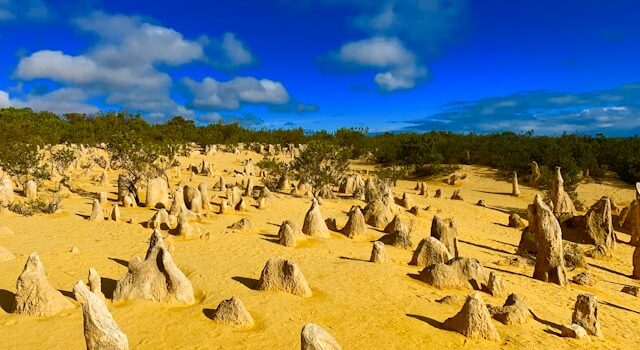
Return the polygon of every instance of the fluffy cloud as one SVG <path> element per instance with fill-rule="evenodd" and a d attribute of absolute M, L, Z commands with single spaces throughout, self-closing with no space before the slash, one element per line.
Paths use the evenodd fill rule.
<path fill-rule="evenodd" d="M 362 40 L 347 42 L 335 53 L 331 55 L 339 63 L 378 71 L 373 80 L 382 91 L 390 91 L 414 88 L 418 80 L 427 75 L 427 69 L 422 62 L 439 53 L 444 45 L 452 40 L 458 30 L 466 12 L 467 0 L 389 0 L 381 7 L 379 2 L 358 0 L 339 1 L 333 0 L 324 0 L 324 3 L 334 6 L 349 6 L 361 13 L 351 20 L 351 25 L 371 36 Z"/>
<path fill-rule="evenodd" d="M 11 105 L 11 104 L 8 93 L 2 90 L 0 90 L 0 108 L 6 107 L 10 107 Z"/>
<path fill-rule="evenodd" d="M 348 65 L 371 69 L 379 69 L 386 70 L 375 75 L 374 80 L 381 90 L 390 91 L 413 88 L 415 86 L 417 79 L 424 77 L 428 71 L 424 67 L 417 65 L 415 55 L 408 50 L 397 38 L 377 37 L 376 37 L 348 43 L 342 46 L 334 56 L 337 61 Z"/>
<path fill-rule="evenodd" d="M 235 67 L 254 63 L 254 57 L 242 42 L 232 33 L 225 33 L 221 40 L 212 42 L 205 38 L 197 41 L 188 39 L 173 29 L 145 22 L 141 18 L 121 15 L 113 15 L 97 12 L 87 17 L 74 20 L 75 25 L 83 31 L 97 35 L 98 43 L 85 53 L 74 55 L 54 50 L 41 50 L 20 59 L 13 77 L 23 81 L 46 79 L 63 84 L 67 87 L 84 91 L 86 99 L 99 98 L 107 104 L 133 111 L 145 113 L 151 119 L 159 120 L 174 115 L 190 116 L 195 114 L 178 103 L 171 97 L 172 79 L 162 68 L 169 66 L 178 66 L 194 62 L 203 64 L 211 60 L 205 53 L 205 48 L 215 47 L 218 54 L 215 61 L 226 67 Z M 244 77 L 225 82 L 218 82 L 212 79 L 205 79 L 202 83 L 186 80 L 196 98 L 192 105 L 207 108 L 236 109 L 243 103 L 287 103 L 289 96 L 281 83 L 265 79 L 259 80 L 249 77 Z M 61 105 L 69 108 L 76 107 L 86 112 L 86 106 L 77 105 L 77 99 L 72 99 L 67 105 L 61 100 Z M 64 91 L 60 91 L 58 98 L 72 98 Z M 32 98 L 23 102 L 37 103 Z M 41 101 L 39 107 L 48 101 Z"/>
<path fill-rule="evenodd" d="M 476 101 L 455 102 L 445 106 L 443 111 L 422 119 L 409 121 L 406 130 L 426 131 L 431 130 L 448 130 L 470 132 L 526 131 L 532 130 L 540 134 L 559 134 L 564 132 L 577 133 L 596 133 L 601 132 L 613 135 L 634 135 L 640 133 L 640 83 L 620 86 L 612 89 L 572 94 L 568 93 L 539 91 L 487 98 Z"/>
<path fill-rule="evenodd" d="M 258 79 L 251 77 L 237 77 L 229 81 L 221 82 L 209 77 L 205 77 L 200 83 L 189 78 L 184 79 L 183 82 L 193 97 L 191 104 L 195 107 L 201 109 L 238 109 L 242 103 L 265 104 L 284 104 L 288 102 L 290 97 L 286 89 L 282 83 L 266 79 Z"/>
<path fill-rule="evenodd" d="M 11 98 L 8 93 L 0 90 L 0 108 L 5 107 L 18 107 L 16 108 L 28 107 L 36 111 L 47 111 L 58 114 L 63 114 L 71 111 L 81 113 L 91 114 L 99 111 L 94 105 L 83 102 L 89 97 L 83 90 L 75 88 L 61 88 L 52 92 L 39 95 L 33 94 L 27 95 L 25 99 Z"/>
<path fill-rule="evenodd" d="M 227 32 L 220 38 L 215 38 L 203 37 L 199 40 L 205 48 L 208 57 L 207 61 L 212 64 L 215 68 L 223 70 L 231 70 L 252 65 L 256 63 L 256 59 L 244 42 L 243 42 L 233 33 Z"/>

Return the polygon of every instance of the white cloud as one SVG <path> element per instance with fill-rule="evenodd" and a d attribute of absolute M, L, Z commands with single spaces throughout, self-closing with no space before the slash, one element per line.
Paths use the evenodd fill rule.
<path fill-rule="evenodd" d="M 10 98 L 8 93 L 0 90 L 0 107 L 15 107 L 19 108 L 28 107 L 36 111 L 48 111 L 60 115 L 66 113 L 73 112 L 90 114 L 98 112 L 98 108 L 93 105 L 84 102 L 88 96 L 83 90 L 75 88 L 61 88 L 43 95 L 27 95 L 26 99 Z"/>
<path fill-rule="evenodd" d="M 184 108 L 178 104 L 171 98 L 169 90 L 172 85 L 172 78 L 156 66 L 160 64 L 175 66 L 205 58 L 200 43 L 186 39 L 175 30 L 143 22 L 139 18 L 120 15 L 109 15 L 98 12 L 76 21 L 80 29 L 97 34 L 100 40 L 95 47 L 86 53 L 74 56 L 66 54 L 61 51 L 41 50 L 21 59 L 14 75 L 22 80 L 48 79 L 82 89 L 88 96 L 104 96 L 106 104 L 119 104 L 124 109 L 147 112 L 151 115 L 169 115 L 186 112 Z"/>
<path fill-rule="evenodd" d="M 250 51 L 246 47 L 241 41 L 237 39 L 233 33 L 225 33 L 221 46 L 224 53 L 230 65 L 235 67 L 240 66 L 252 64 L 254 62 L 254 58 Z"/>
<path fill-rule="evenodd" d="M 226 67 L 236 67 L 251 64 L 255 59 L 247 47 L 232 33 L 226 33 L 221 40 L 211 43 L 205 38 L 198 41 L 188 39 L 173 29 L 149 23 L 138 17 L 121 15 L 112 15 L 96 12 L 86 17 L 75 20 L 75 24 L 83 31 L 95 34 L 99 39 L 96 45 L 86 52 L 78 55 L 70 55 L 61 51 L 41 50 L 20 59 L 13 76 L 22 80 L 48 79 L 65 85 L 69 88 L 82 90 L 86 99 L 97 97 L 109 105 L 117 105 L 124 109 L 146 113 L 148 117 L 157 120 L 174 115 L 193 116 L 194 112 L 175 102 L 169 93 L 173 83 L 171 76 L 161 69 L 166 66 L 178 66 L 193 62 L 210 62 L 204 51 L 205 46 L 215 46 Z M 192 105 L 196 107 L 234 109 L 245 103 L 273 104 L 288 102 L 289 94 L 281 83 L 265 79 L 260 80 L 250 77 L 239 77 L 227 82 L 219 82 L 209 78 L 199 83 L 189 79 L 185 80 L 190 87 L 195 98 Z M 79 101 L 67 92 L 49 95 L 70 99 L 70 104 L 60 103 L 65 107 L 85 107 L 74 103 Z M 49 103 L 41 99 L 30 98 L 23 103 Z"/>
<path fill-rule="evenodd" d="M 377 37 L 347 43 L 340 48 L 335 57 L 340 62 L 345 64 L 359 66 L 365 68 L 375 68 L 385 70 L 376 74 L 374 80 L 377 85 L 383 90 L 390 91 L 413 88 L 415 86 L 417 79 L 425 76 L 427 72 L 425 67 L 417 65 L 416 58 L 413 53 L 406 49 L 402 42 L 396 38 Z"/>
<path fill-rule="evenodd" d="M 288 102 L 290 97 L 286 89 L 282 83 L 266 79 L 258 79 L 251 77 L 238 77 L 226 82 L 221 82 L 209 77 L 205 77 L 201 83 L 188 78 L 182 80 L 193 96 L 192 105 L 197 108 L 208 109 L 235 109 L 239 108 L 241 103 L 268 104 L 284 104 Z"/>
<path fill-rule="evenodd" d="M 9 98 L 9 94 L 6 92 L 2 90 L 0 90 L 0 108 L 6 107 L 10 107 L 12 105 Z"/>
<path fill-rule="evenodd" d="M 340 48 L 338 56 L 343 63 L 372 68 L 387 68 L 376 73 L 374 81 L 382 91 L 390 91 L 414 88 L 419 79 L 426 76 L 427 70 L 423 62 L 442 51 L 443 46 L 454 38 L 466 13 L 468 0 L 385 0 L 381 6 L 381 1 L 359 0 L 323 0 L 318 2 L 331 6 L 345 6 L 357 14 L 348 20 L 351 25 L 369 36 L 365 39 L 346 43 Z"/>

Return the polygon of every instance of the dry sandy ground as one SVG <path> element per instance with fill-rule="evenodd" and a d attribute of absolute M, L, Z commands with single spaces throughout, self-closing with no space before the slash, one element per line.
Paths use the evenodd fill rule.
<path fill-rule="evenodd" d="M 567 349 L 579 347 L 602 349 L 634 349 L 640 345 L 640 299 L 619 291 L 624 284 L 638 284 L 630 278 L 632 247 L 619 243 L 614 259 L 607 261 L 590 260 L 590 270 L 601 280 L 594 288 L 572 285 L 561 287 L 532 279 L 533 266 L 513 267 L 499 262 L 514 257 L 521 231 L 506 227 L 509 210 L 523 214 L 537 191 L 522 185 L 520 199 L 509 196 L 511 184 L 495 179 L 495 172 L 486 168 L 464 167 L 468 177 L 454 187 L 435 181 L 429 183 L 429 198 L 418 197 L 413 182 L 401 181 L 393 189 L 398 197 L 404 192 L 411 193 L 419 207 L 424 208 L 418 217 L 405 213 L 406 218 L 414 221 L 413 243 L 427 236 L 433 214 L 455 218 L 459 227 L 461 256 L 476 257 L 491 271 L 496 271 L 504 277 L 508 289 L 522 297 L 537 317 L 520 326 L 506 326 L 494 321 L 502 338 L 500 343 L 468 340 L 460 334 L 442 329 L 440 323 L 457 312 L 462 304 L 446 305 L 434 301 L 446 295 L 457 295 L 463 300 L 470 291 L 435 289 L 411 277 L 420 269 L 408 265 L 412 252 L 393 247 L 386 247 L 392 261 L 384 264 L 368 263 L 372 241 L 354 241 L 335 233 L 330 239 L 309 239 L 297 248 L 289 248 L 273 243 L 279 224 L 286 219 L 293 219 L 301 225 L 310 199 L 283 195 L 267 209 L 259 210 L 252 205 L 247 213 L 211 214 L 195 225 L 209 239 L 173 240 L 174 259 L 191 281 L 196 291 L 197 303 L 187 306 L 165 305 L 146 302 L 107 303 L 116 322 L 127 335 L 132 349 L 295 349 L 300 347 L 299 333 L 304 323 L 315 322 L 329 331 L 345 349 L 498 349 Z M 50 283 L 68 296 L 75 282 L 86 278 L 88 269 L 94 266 L 103 278 L 103 289 L 108 297 L 116 283 L 127 271 L 126 264 L 135 255 L 144 256 L 151 231 L 142 225 L 122 222 L 89 222 L 83 217 L 91 212 L 91 199 L 73 195 L 63 201 L 63 212 L 55 215 L 26 217 L 11 215 L 0 218 L 0 224 L 10 227 L 16 234 L 0 236 L 0 244 L 16 254 L 16 260 L 0 263 L 0 349 L 84 349 L 81 312 L 79 305 L 46 320 L 10 314 L 16 280 L 30 251 L 38 251 L 45 266 Z M 297 262 L 313 290 L 313 298 L 305 299 L 279 292 L 261 292 L 252 289 L 266 261 L 273 256 L 289 257 Z M 600 302 L 599 312 L 604 338 L 592 340 L 589 344 L 559 336 L 558 325 L 570 322 L 576 295 L 586 292 L 595 294 Z M 207 315 L 222 299 L 238 296 L 256 320 L 255 329 L 235 330 L 212 322 Z M 633 197 L 633 188 L 613 181 L 606 185 L 586 184 L 579 187 L 580 198 L 589 205 L 606 193 L 618 204 L 627 205 Z M 207 181 L 211 188 L 223 169 L 241 169 L 241 159 L 261 159 L 257 154 L 218 154 L 207 157 L 216 169 L 215 177 L 194 177 L 192 184 Z M 346 211 L 358 200 L 325 200 L 321 207 L 324 217 L 335 217 L 340 228 L 346 221 Z M 150 208 L 120 209 L 124 220 L 136 216 L 143 223 L 154 214 Z M 246 232 L 233 232 L 225 228 L 242 217 L 249 217 L 255 228 Z M 465 201 L 432 198 L 436 188 L 443 188 L 443 197 L 449 197 L 455 187 L 460 189 Z M 82 187 L 88 191 L 106 190 L 84 178 Z M 505 299 L 482 294 L 488 304 L 501 305 Z M 195 156 L 190 159 L 182 159 L 183 166 L 198 163 L 204 156 Z M 115 200 L 115 175 L 111 173 L 110 200 Z M 224 172 L 228 184 L 241 181 Z M 490 208 L 476 207 L 478 199 L 484 199 Z M 381 236 L 379 231 L 369 228 L 372 240 Z M 76 254 L 68 252 L 74 245 L 81 251 Z M 623 241 L 628 241 L 629 235 L 618 234 Z M 569 278 L 582 271 L 568 271 Z M 183 181 L 189 178 L 183 170 Z"/>

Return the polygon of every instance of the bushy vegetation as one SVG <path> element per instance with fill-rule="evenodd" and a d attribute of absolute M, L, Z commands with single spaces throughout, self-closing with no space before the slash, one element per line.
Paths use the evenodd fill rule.
<path fill-rule="evenodd" d="M 216 123 L 198 127 L 193 121 L 178 116 L 162 124 L 150 124 L 139 116 L 125 113 L 108 113 L 89 117 L 81 114 L 68 114 L 61 118 L 49 112 L 34 112 L 29 109 L 0 108 L 0 160 L 7 171 L 14 167 L 18 176 L 36 176 L 40 174 L 25 174 L 20 166 L 11 165 L 7 159 L 15 159 L 17 142 L 27 148 L 45 144 L 72 143 L 92 145 L 103 143 L 110 145 L 122 143 L 129 138 L 143 141 L 146 147 L 150 145 L 173 145 L 194 142 L 201 145 L 214 144 L 230 145 L 239 142 L 255 142 L 277 144 L 299 144 L 316 142 L 330 147 L 337 146 L 351 158 L 367 158 L 389 169 L 401 169 L 408 174 L 435 175 L 442 173 L 451 164 L 473 164 L 484 165 L 499 169 L 508 176 L 515 170 L 522 176 L 530 173 L 530 163 L 535 160 L 546 173 L 561 165 L 567 187 L 575 184 L 584 170 L 588 169 L 591 176 L 597 179 L 608 170 L 614 171 L 624 180 L 630 183 L 640 181 L 640 138 L 614 138 L 567 134 L 556 136 L 536 136 L 533 132 L 521 133 L 508 132 L 484 135 L 435 131 L 421 134 L 416 133 L 368 135 L 368 130 L 363 128 L 342 128 L 331 134 L 325 131 L 307 133 L 302 129 L 254 130 L 244 128 L 237 124 Z M 158 151 L 151 151 L 153 155 L 166 154 L 168 148 Z M 29 159 L 28 163 L 32 165 L 39 162 L 35 159 Z"/>

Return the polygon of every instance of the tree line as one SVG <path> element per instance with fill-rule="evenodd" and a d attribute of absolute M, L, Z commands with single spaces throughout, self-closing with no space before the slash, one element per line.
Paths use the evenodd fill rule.
<path fill-rule="evenodd" d="M 247 143 L 254 142 L 276 144 L 300 144 L 313 142 L 326 143 L 346 149 L 352 159 L 365 157 L 387 168 L 408 170 L 407 174 L 435 175 L 448 164 L 472 164 L 489 166 L 500 170 L 507 174 L 516 171 L 520 174 L 529 174 L 531 161 L 535 161 L 545 169 L 561 166 L 567 183 L 573 183 L 585 172 L 597 179 L 610 170 L 615 172 L 625 181 L 632 183 L 640 180 L 640 137 L 626 138 L 568 134 L 556 136 L 539 136 L 531 132 L 506 132 L 490 134 L 460 133 L 437 131 L 422 133 L 388 133 L 371 135 L 366 128 L 342 128 L 330 133 L 326 131 L 307 132 L 301 128 L 289 129 L 248 129 L 236 124 L 215 123 L 199 126 L 192 121 L 178 116 L 163 123 L 151 124 L 140 116 L 124 112 L 100 113 L 96 115 L 68 114 L 61 117 L 49 112 L 35 112 L 30 109 L 5 108 L 0 110 L 0 158 L 16 144 L 36 145 L 70 143 L 90 145 L 118 143 L 125 139 L 148 144 L 176 144 L 192 142 L 202 145 Z"/>

